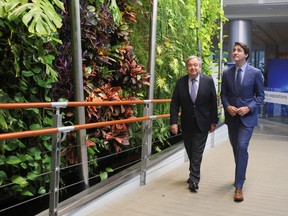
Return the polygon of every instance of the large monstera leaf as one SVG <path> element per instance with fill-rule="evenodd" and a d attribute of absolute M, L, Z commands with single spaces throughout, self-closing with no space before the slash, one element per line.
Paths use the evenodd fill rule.
<path fill-rule="evenodd" d="M 63 3 L 59 0 L 31 0 L 33 1 L 25 0 L 9 0 L 5 2 L 5 0 L 1 0 L 1 4 L 4 5 L 4 9 L 7 13 L 7 17 L 9 21 L 16 21 L 20 18 L 25 25 L 27 26 L 28 30 L 31 34 L 35 34 L 41 36 L 50 35 L 57 31 L 57 28 L 60 28 L 62 25 L 62 20 L 55 10 L 53 4 L 59 8 L 64 11 Z"/>

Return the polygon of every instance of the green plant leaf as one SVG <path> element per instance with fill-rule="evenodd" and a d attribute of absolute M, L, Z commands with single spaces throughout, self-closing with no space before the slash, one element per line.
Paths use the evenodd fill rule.
<path fill-rule="evenodd" d="M 20 2 L 15 2 L 12 7 L 12 5 L 7 5 L 10 6 L 9 9 L 7 8 L 8 13 L 8 17 L 7 17 L 9 21 L 13 21 L 19 18 L 20 16 L 21 18 L 22 13 L 26 11 L 28 9 L 32 7 L 34 5 L 31 3 L 26 3 L 18 7 L 17 7 L 19 3 Z"/>
<path fill-rule="evenodd" d="M 27 175 L 27 179 L 31 180 L 35 180 L 39 175 L 39 173 L 35 171 L 31 172 L 30 171 Z"/>
<path fill-rule="evenodd" d="M 7 130 L 8 128 L 8 126 L 5 119 L 3 114 L 1 110 L 0 111 L 0 125 L 3 129 Z"/>
<path fill-rule="evenodd" d="M 105 169 L 107 173 L 115 171 L 111 168 L 109 167 L 105 167 L 107 168 Z"/>
<path fill-rule="evenodd" d="M 19 92 L 14 96 L 14 100 L 17 102 L 24 102 L 25 101 L 25 97 L 23 96 L 21 92 Z"/>
<path fill-rule="evenodd" d="M 27 155 L 20 154 L 18 157 L 19 157 L 19 159 L 23 162 L 27 161 Z"/>
<path fill-rule="evenodd" d="M 51 161 L 51 157 L 49 155 L 45 155 L 44 158 L 45 159 L 42 159 L 43 164 L 48 164 L 49 166 L 52 162 Z M 50 171 L 50 168 L 49 169 Z"/>
<path fill-rule="evenodd" d="M 46 126 L 52 126 L 53 122 L 52 118 L 50 117 L 51 118 L 47 117 L 44 117 L 43 122 Z"/>
<path fill-rule="evenodd" d="M 24 3 L 17 7 L 17 4 L 14 8 L 10 8 L 8 15 L 8 18 L 10 21 L 22 18 L 22 22 L 28 27 L 28 31 L 33 34 L 40 36 L 50 35 L 56 32 L 58 27 L 59 29 L 62 25 L 62 20 L 55 10 L 52 4 L 47 0 L 34 0 L 33 3 Z M 52 0 L 56 5 L 63 10 L 64 8 L 63 3 L 57 0 Z"/>
<path fill-rule="evenodd" d="M 29 149 L 30 156 L 31 155 L 35 155 L 38 154 L 36 155 L 41 154 L 41 150 L 36 147 L 33 147 Z"/>
<path fill-rule="evenodd" d="M 29 108 L 25 110 L 32 110 L 35 114 L 39 114 L 40 113 L 38 108 Z"/>
<path fill-rule="evenodd" d="M 6 160 L 6 157 L 4 155 L 0 155 L 0 165 L 4 165 Z"/>
<path fill-rule="evenodd" d="M 46 81 L 39 78 L 35 80 L 39 86 L 40 86 L 44 88 L 50 88 L 53 86 Z"/>
<path fill-rule="evenodd" d="M 87 149 L 89 154 L 94 155 L 95 155 L 95 152 L 92 147 L 89 146 Z"/>
<path fill-rule="evenodd" d="M 48 151 L 51 151 L 52 149 L 52 147 L 51 142 L 47 142 L 46 139 L 43 143 L 43 144 Z"/>
<path fill-rule="evenodd" d="M 34 75 L 35 74 L 31 71 L 22 71 L 23 72 L 21 74 L 25 77 L 30 77 Z"/>
<path fill-rule="evenodd" d="M 12 176 L 11 181 L 16 184 L 21 186 L 22 187 L 23 187 L 29 184 L 28 183 L 22 176 L 18 176 L 14 175 L 16 176 Z"/>
<path fill-rule="evenodd" d="M 46 193 L 46 189 L 42 186 L 38 189 L 38 194 L 41 194 L 42 195 Z"/>
<path fill-rule="evenodd" d="M 4 181 L 8 179 L 6 173 L 4 171 L 0 171 L 0 185 L 2 185 Z"/>
<path fill-rule="evenodd" d="M 108 177 L 108 173 L 106 172 L 102 172 L 101 171 L 100 176 L 101 181 L 106 180 Z"/>
<path fill-rule="evenodd" d="M 162 151 L 159 146 L 156 146 L 155 149 L 156 152 L 161 152 Z"/>
<path fill-rule="evenodd" d="M 31 131 L 32 130 L 37 130 L 42 129 L 42 126 L 39 124 L 33 124 L 29 127 Z"/>
<path fill-rule="evenodd" d="M 8 156 L 6 160 L 6 162 L 7 164 L 14 165 L 18 164 L 22 162 L 20 158 L 17 157 L 12 155 L 13 156 Z"/>
<path fill-rule="evenodd" d="M 64 5 L 63 2 L 62 2 L 59 0 L 52 0 L 55 5 L 62 10 L 65 11 Z"/>
<path fill-rule="evenodd" d="M 29 166 L 25 163 L 21 163 L 21 167 L 24 169 L 27 169 L 28 167 Z"/>
<path fill-rule="evenodd" d="M 14 66 L 13 64 L 16 73 L 16 77 L 20 77 L 20 64 L 19 66 L 20 58 L 20 47 L 21 46 L 17 45 L 13 44 L 15 45 L 11 45 L 11 52 L 13 53 L 14 57 Z"/>
<path fill-rule="evenodd" d="M 31 192 L 27 190 L 23 191 L 20 193 L 22 196 L 33 196 L 35 195 Z"/>
<path fill-rule="evenodd" d="M 13 185 L 11 188 L 11 190 L 21 192 L 23 191 L 23 189 L 20 185 L 16 184 L 18 185 Z"/>
<path fill-rule="evenodd" d="M 15 142 L 9 142 L 8 144 L 4 144 L 4 149 L 8 151 L 13 151 L 18 148 L 18 144 Z"/>
<path fill-rule="evenodd" d="M 28 163 L 29 165 L 29 166 L 37 168 L 40 166 L 38 162 L 37 162 L 32 161 Z"/>
<path fill-rule="evenodd" d="M 51 140 L 52 136 L 51 138 L 51 135 L 44 135 L 40 136 L 41 140 L 46 141 Z"/>
<path fill-rule="evenodd" d="M 120 23 L 121 25 L 122 19 L 121 13 L 118 6 L 117 5 L 116 0 L 112 0 L 110 1 L 110 5 L 109 7 L 111 11 L 113 16 L 114 22 L 116 22 L 119 27 Z"/>

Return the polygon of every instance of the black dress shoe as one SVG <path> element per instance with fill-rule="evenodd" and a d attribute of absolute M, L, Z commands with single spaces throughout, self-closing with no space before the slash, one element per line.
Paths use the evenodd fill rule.
<path fill-rule="evenodd" d="M 194 182 L 189 182 L 189 189 L 193 192 L 197 192 L 197 191 L 199 188 L 198 184 Z"/>
<path fill-rule="evenodd" d="M 194 184 L 196 184 L 196 189 L 199 189 L 198 183 L 194 183 Z M 187 182 L 189 184 L 190 183 L 190 179 L 188 177 Z M 193 182 L 192 182 L 193 183 Z"/>

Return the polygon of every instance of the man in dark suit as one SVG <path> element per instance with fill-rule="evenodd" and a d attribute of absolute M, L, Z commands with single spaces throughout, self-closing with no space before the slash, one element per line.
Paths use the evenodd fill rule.
<path fill-rule="evenodd" d="M 193 192 L 197 192 L 200 179 L 200 168 L 203 154 L 209 130 L 210 132 L 214 131 L 218 122 L 217 96 L 213 79 L 209 76 L 205 75 L 201 73 L 202 65 L 202 59 L 196 56 L 190 56 L 185 62 L 188 74 L 177 80 L 170 106 L 170 128 L 172 133 L 177 134 L 178 132 L 178 114 L 181 108 L 181 126 L 184 145 L 190 162 L 189 167 L 190 174 L 187 183 L 189 183 L 189 189 Z"/>
<path fill-rule="evenodd" d="M 221 98 L 225 113 L 225 122 L 228 127 L 229 138 L 233 151 L 235 163 L 235 179 L 234 184 L 235 188 L 234 197 L 234 202 L 240 202 L 244 200 L 242 188 L 246 177 L 246 172 L 248 161 L 248 148 L 250 140 L 251 139 L 254 127 L 258 125 L 258 115 L 257 106 L 263 102 L 264 98 L 264 86 L 261 70 L 246 64 L 250 54 L 250 50 L 246 44 L 241 42 L 235 42 L 233 50 L 233 59 L 236 65 L 224 70 L 222 77 L 221 92 Z"/>

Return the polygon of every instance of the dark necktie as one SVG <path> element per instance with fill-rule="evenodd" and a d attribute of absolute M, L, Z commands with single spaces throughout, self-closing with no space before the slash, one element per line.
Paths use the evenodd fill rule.
<path fill-rule="evenodd" d="M 236 79 L 235 88 L 236 86 L 236 91 L 239 92 L 240 90 L 241 84 L 242 74 L 242 70 L 240 67 L 237 71 Z"/>
<path fill-rule="evenodd" d="M 191 81 L 192 81 L 191 90 L 191 98 L 193 102 L 194 103 L 196 99 L 197 93 L 197 81 L 194 77 Z"/>

